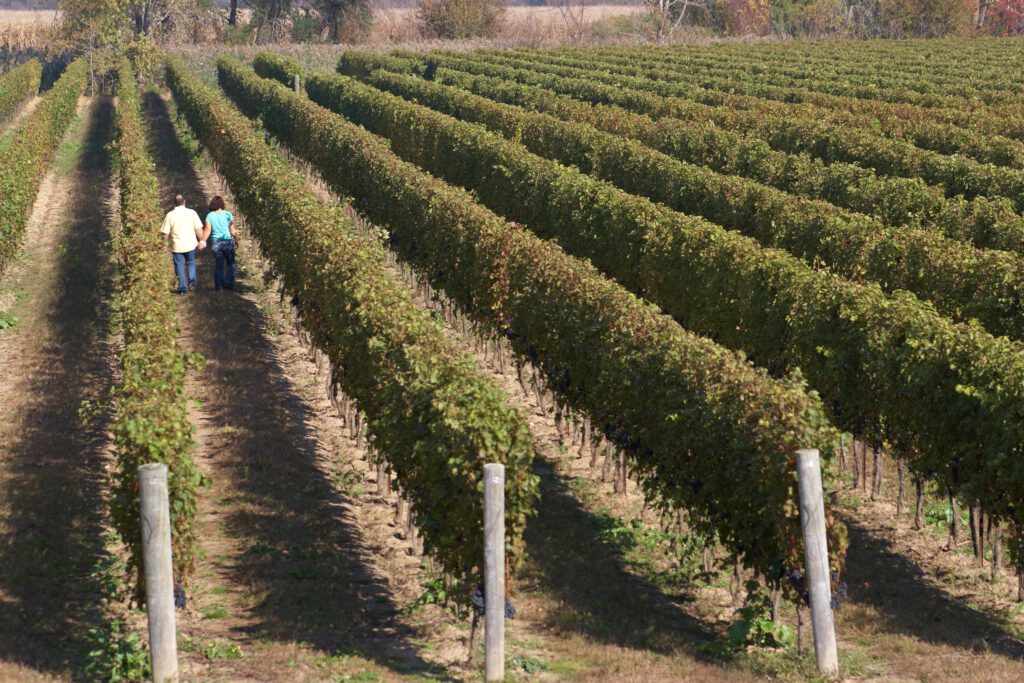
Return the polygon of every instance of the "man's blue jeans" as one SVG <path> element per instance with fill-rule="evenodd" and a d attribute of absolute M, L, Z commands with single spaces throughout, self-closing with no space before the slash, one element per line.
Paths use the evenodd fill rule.
<path fill-rule="evenodd" d="M 178 292 L 183 293 L 194 286 L 196 281 L 196 251 L 193 250 L 188 252 L 172 254 L 175 270 L 178 280 Z M 186 277 L 186 268 L 187 270 L 187 280 Z"/>
<path fill-rule="evenodd" d="M 211 249 L 215 257 L 214 280 L 216 289 L 220 290 L 224 288 L 233 289 L 235 273 L 235 242 L 231 239 L 212 239 Z"/>

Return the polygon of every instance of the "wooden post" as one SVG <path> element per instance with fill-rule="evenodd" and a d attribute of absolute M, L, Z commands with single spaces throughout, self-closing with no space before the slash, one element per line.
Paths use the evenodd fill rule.
<path fill-rule="evenodd" d="M 173 586 L 173 576 L 168 488 L 168 467 L 164 464 L 144 464 L 137 469 L 139 485 L 142 530 L 143 558 L 152 671 L 154 683 L 178 682 L 178 674 Z"/>
<path fill-rule="evenodd" d="M 797 451 L 801 524 L 805 548 L 805 561 L 811 608 L 812 628 L 818 672 L 824 676 L 833 676 L 838 674 L 837 650 L 831 601 L 831 581 L 828 555 L 819 451 L 815 449 L 806 449 Z"/>
<path fill-rule="evenodd" d="M 294 74 L 293 81 L 293 85 L 295 93 L 301 93 L 301 86 L 300 77 L 298 74 Z"/>
<path fill-rule="evenodd" d="M 504 500 L 505 468 L 503 464 L 485 464 L 484 469 L 484 527 L 485 613 L 485 681 L 503 681 L 505 677 L 504 636 L 505 587 L 505 572 L 504 539 L 505 535 Z"/>

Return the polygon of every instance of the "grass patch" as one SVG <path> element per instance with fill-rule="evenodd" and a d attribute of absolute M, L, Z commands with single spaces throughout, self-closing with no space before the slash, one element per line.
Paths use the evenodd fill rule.
<path fill-rule="evenodd" d="M 242 655 L 242 649 L 237 645 L 221 641 L 212 641 L 207 643 L 203 651 L 204 655 L 209 661 L 239 659 Z"/>
<path fill-rule="evenodd" d="M 536 658 L 525 655 L 518 655 L 512 657 L 507 660 L 507 668 L 513 671 L 520 672 L 531 675 L 545 671 L 549 668 L 546 663 Z"/>
<path fill-rule="evenodd" d="M 224 618 L 228 615 L 226 608 L 218 604 L 210 606 L 203 610 L 202 614 L 202 618 L 208 620 Z"/>
<path fill-rule="evenodd" d="M 87 143 L 80 133 L 84 122 L 83 118 L 76 115 L 73 119 L 65 138 L 57 150 L 52 167 L 54 172 L 59 176 L 67 175 L 72 171 L 86 147 Z M 102 144 L 102 142 L 97 142 L 93 144 Z"/>
<path fill-rule="evenodd" d="M 549 672 L 559 677 L 577 676 L 586 671 L 587 667 L 584 663 L 574 659 L 565 658 L 556 660 L 550 663 L 548 667 Z"/>
<path fill-rule="evenodd" d="M 13 329 L 17 325 L 19 321 L 18 317 L 8 311 L 0 310 L 0 331 L 9 330 Z"/>

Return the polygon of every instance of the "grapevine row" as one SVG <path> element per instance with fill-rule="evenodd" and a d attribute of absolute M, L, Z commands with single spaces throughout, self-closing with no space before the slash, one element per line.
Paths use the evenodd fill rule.
<path fill-rule="evenodd" d="M 754 74 L 786 77 L 786 83 L 800 84 L 810 81 L 815 83 L 814 90 L 867 99 L 885 99 L 891 102 L 909 102 L 923 95 L 931 95 L 936 99 L 924 101 L 940 107 L 949 107 L 948 95 L 995 104 L 1019 96 L 1012 79 L 1006 76 L 1005 63 L 994 71 L 972 57 L 969 68 L 961 60 L 961 72 L 952 72 L 930 60 L 926 69 L 908 70 L 893 62 L 890 56 L 875 50 L 865 54 L 844 53 L 843 59 L 803 54 L 791 44 L 784 54 L 762 48 L 753 53 L 745 46 L 742 52 L 723 47 L 712 49 L 661 51 L 665 56 L 686 64 L 730 67 Z M 628 50 L 614 47 L 594 51 L 612 54 L 628 54 Z M 656 55 L 656 50 L 643 51 L 645 55 Z M 970 68 L 969 81 L 963 70 Z"/>
<path fill-rule="evenodd" d="M 430 172 L 457 176 L 455 181 L 481 193 L 486 204 L 489 189 L 495 190 L 497 202 L 507 197 L 488 177 L 488 169 L 499 166 L 506 175 L 518 175 L 517 184 L 530 176 L 548 174 L 551 163 L 520 152 L 523 147 L 539 156 L 555 160 L 678 211 L 700 216 L 725 227 L 739 230 L 765 244 L 780 247 L 812 263 L 821 262 L 846 277 L 879 282 L 885 290 L 907 289 L 934 303 L 941 312 L 952 317 L 979 318 L 992 333 L 1024 338 L 1024 259 L 1015 254 L 977 249 L 926 230 L 885 228 L 877 220 L 840 210 L 830 204 L 795 197 L 743 178 L 722 175 L 706 168 L 681 162 L 627 139 L 598 131 L 586 124 L 562 121 L 544 114 L 530 112 L 422 79 L 377 72 L 366 79 L 368 84 L 466 122 L 480 123 L 512 141 L 479 136 L 471 146 L 463 142 L 480 129 L 469 124 L 430 119 L 462 138 L 438 157 L 426 137 L 417 155 L 435 163 Z M 529 222 L 533 217 L 524 213 L 513 218 Z M 257 71 L 266 62 L 257 56 Z"/>
<path fill-rule="evenodd" d="M 57 148 L 75 115 L 78 99 L 86 86 L 87 66 L 84 60 L 78 60 L 69 65 L 56 84 L 43 98 L 39 105 L 11 135 L 11 139 L 0 154 L 0 197 L 3 201 L 3 210 L 0 216 L 0 274 L 17 251 L 27 226 L 29 212 L 40 184 L 51 163 Z"/>
<path fill-rule="evenodd" d="M 860 113 L 915 112 L 918 117 L 927 117 L 930 109 L 954 107 L 967 110 L 983 109 L 987 106 L 1012 103 L 1021 96 L 1005 88 L 980 92 L 962 81 L 943 84 L 938 92 L 923 92 L 891 87 L 893 83 L 912 82 L 916 87 L 927 88 L 927 81 L 918 76 L 909 82 L 892 73 L 874 71 L 867 82 L 862 78 L 825 66 L 810 70 L 794 67 L 792 62 L 770 65 L 765 63 L 758 52 L 745 55 L 725 55 L 709 51 L 684 53 L 668 50 L 638 48 L 629 50 L 603 49 L 582 51 L 572 49 L 550 50 L 545 53 L 574 57 L 589 57 L 597 62 L 651 69 L 651 77 L 661 69 L 678 74 L 689 82 L 705 84 L 709 89 L 739 93 L 751 88 L 750 94 L 783 102 L 814 104 L 828 109 L 856 111 Z M 737 88 L 724 90 L 719 86 L 730 72 L 735 76 Z M 520 54 L 531 54 L 537 51 L 521 49 Z"/>
<path fill-rule="evenodd" d="M 113 392 L 113 418 L 111 424 L 116 452 L 116 465 L 111 503 L 112 521 L 130 550 L 132 567 L 142 575 L 142 533 L 139 503 L 137 467 L 151 462 L 168 465 L 168 490 L 171 514 L 173 568 L 176 584 L 186 584 L 194 564 L 196 539 L 194 525 L 199 491 L 204 481 L 191 455 L 194 444 L 192 426 L 188 418 L 185 382 L 188 361 L 179 344 L 175 308 L 168 282 L 168 262 L 165 239 L 155 228 L 162 221 L 153 162 L 147 151 L 147 129 L 142 114 L 141 99 L 131 65 L 124 58 L 117 68 L 116 152 L 120 197 L 121 232 L 115 241 L 119 258 L 118 310 L 125 344 L 120 355 L 121 377 Z"/>
<path fill-rule="evenodd" d="M 571 84 L 566 86 L 559 77 L 540 79 L 552 90 L 493 77 L 474 75 L 442 67 L 432 73 L 434 81 L 455 86 L 493 100 L 553 115 L 564 120 L 587 123 L 604 132 L 633 139 L 680 160 L 728 174 L 743 176 L 799 196 L 820 199 L 851 210 L 876 216 L 887 225 L 915 225 L 935 229 L 955 239 L 973 242 L 976 246 L 1024 253 L 1024 219 L 1015 212 L 1011 202 L 1005 199 L 946 199 L 941 192 L 917 179 L 880 177 L 872 170 L 841 162 L 828 165 L 809 157 L 776 151 L 762 140 L 746 137 L 709 123 L 674 119 L 655 119 L 612 105 L 594 105 L 560 93 L 573 91 Z M 402 74 L 422 70 L 422 64 L 388 55 L 347 51 L 339 64 L 339 71 L 365 80 L 377 67 Z"/>
<path fill-rule="evenodd" d="M 502 162 L 487 170 L 444 156 L 457 145 L 483 150 L 478 141 L 488 135 L 469 136 L 448 118 L 342 76 L 312 73 L 305 84 L 311 99 L 388 138 L 394 150 L 459 178 L 482 172 L 485 182 L 473 185 L 492 202 L 504 201 L 502 211 L 528 217 L 531 229 L 558 240 L 568 251 L 586 257 L 632 290 L 641 292 L 691 329 L 707 333 L 725 345 L 749 352 L 755 361 L 779 373 L 799 367 L 825 399 L 840 426 L 881 443 L 883 438 L 911 457 L 911 463 L 922 475 L 933 476 L 999 515 L 1015 515 L 1024 484 L 1015 464 L 1024 448 L 1024 358 L 1021 345 L 993 337 L 975 325 L 956 325 L 907 293 L 886 296 L 877 285 L 857 285 L 826 272 L 818 272 L 785 252 L 761 247 L 755 241 L 700 220 L 689 218 L 623 193 L 569 169 L 556 167 L 515 175 Z M 261 65 L 276 61 L 278 73 L 289 73 L 298 67 L 281 58 L 261 59 Z"/>
<path fill-rule="evenodd" d="M 314 166 L 337 192 L 350 198 L 365 216 L 389 230 L 394 248 L 480 323 L 503 334 L 518 355 L 541 367 L 558 399 L 591 418 L 592 423 L 631 455 L 631 464 L 650 498 L 671 509 L 687 509 L 694 527 L 715 532 L 727 548 L 768 576 L 779 577 L 782 567 L 800 564 L 793 449 L 814 445 L 830 456 L 835 432 L 828 426 L 821 403 L 796 380 L 773 380 L 734 353 L 690 332 L 557 247 L 502 219 L 477 204 L 469 193 L 445 184 L 395 156 L 381 140 L 271 80 L 262 79 L 236 61 L 221 58 L 218 65 L 220 84 L 247 114 L 257 116 L 293 152 Z"/>
<path fill-rule="evenodd" d="M 568 67 L 603 67 L 625 78 L 637 79 L 644 88 L 670 96 L 679 96 L 712 105 L 774 113 L 796 112 L 804 116 L 833 117 L 838 122 L 886 130 L 891 134 L 898 134 L 908 128 L 912 132 L 918 124 L 925 125 L 923 140 L 927 141 L 943 130 L 951 138 L 945 145 L 963 144 L 962 152 L 980 154 L 988 160 L 1013 158 L 1014 150 L 1020 150 L 1019 138 L 1019 128 L 1010 122 L 1002 123 L 1003 130 L 993 131 L 988 123 L 1001 109 L 1019 107 L 1013 104 L 980 106 L 975 102 L 946 99 L 941 107 L 927 107 L 883 101 L 834 96 L 805 89 L 784 88 L 765 84 L 762 79 L 740 79 L 739 75 L 726 69 L 711 69 L 688 66 L 644 68 L 636 65 L 633 59 L 644 60 L 643 53 L 615 66 L 606 63 L 613 58 L 587 52 L 564 54 L 559 58 L 552 53 L 518 53 L 521 58 L 556 62 Z M 673 57 L 659 53 L 650 59 L 661 61 Z M 494 57 L 511 56 L 515 53 L 495 53 Z"/>
<path fill-rule="evenodd" d="M 38 92 L 42 73 L 42 64 L 36 59 L 32 59 L 0 76 L 0 122 L 8 120 L 21 105 L 29 98 Z"/>
<path fill-rule="evenodd" d="M 392 468 L 399 490 L 411 502 L 427 549 L 436 556 L 442 569 L 462 584 L 465 595 L 482 573 L 483 524 L 482 503 L 482 468 L 486 462 L 503 462 L 506 467 L 506 540 L 512 564 L 523 555 L 522 533 L 539 491 L 531 468 L 533 449 L 528 425 L 494 381 L 484 378 L 472 360 L 455 349 L 429 315 L 415 306 L 405 289 L 384 267 L 386 256 L 381 246 L 360 232 L 338 206 L 318 199 L 300 174 L 272 152 L 260 133 L 215 91 L 190 74 L 179 60 L 168 60 L 166 77 L 179 109 L 226 179 L 259 244 L 301 309 L 304 326 L 331 360 L 339 384 L 367 416 L 371 443 Z"/>
<path fill-rule="evenodd" d="M 687 83 L 692 86 L 693 99 L 734 108 L 783 114 L 795 111 L 794 102 L 812 106 L 799 108 L 798 114 L 845 127 L 856 127 L 889 137 L 906 139 L 916 146 L 944 154 L 963 154 L 981 162 L 1020 168 L 1024 166 L 1024 143 L 1001 136 L 995 136 L 954 125 L 930 120 L 927 111 L 873 99 L 868 100 L 824 94 L 808 89 L 769 85 L 776 72 L 759 72 L 745 78 L 729 65 L 717 67 L 700 62 L 692 64 L 690 59 L 680 62 L 672 61 L 672 56 L 659 52 L 634 51 L 623 56 L 589 51 L 585 53 L 520 53 L 527 58 L 535 54 L 549 61 L 559 56 L 565 58 L 557 63 L 573 66 L 585 63 L 605 71 L 675 84 Z M 833 83 L 826 75 L 822 75 L 823 83 Z"/>
<path fill-rule="evenodd" d="M 649 81 L 642 79 L 602 73 L 582 64 L 571 67 L 509 57 L 475 55 L 469 61 L 478 72 L 493 75 L 487 68 L 492 64 L 562 76 L 573 79 L 613 86 L 620 94 L 619 104 L 649 115 L 708 119 L 725 128 L 744 132 L 765 140 L 775 149 L 790 152 L 803 152 L 829 163 L 840 161 L 865 165 L 884 175 L 919 177 L 929 184 L 942 186 L 948 196 L 1003 196 L 1013 201 L 1018 209 L 1024 208 L 1024 170 L 984 165 L 970 159 L 922 150 L 906 142 L 884 138 L 850 127 L 839 128 L 789 110 L 785 113 L 732 109 L 687 99 L 687 86 Z M 446 64 L 450 57 L 438 53 L 438 64 Z"/>

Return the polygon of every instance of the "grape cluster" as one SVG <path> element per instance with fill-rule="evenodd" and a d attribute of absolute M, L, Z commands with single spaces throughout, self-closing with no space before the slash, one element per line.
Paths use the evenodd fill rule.
<path fill-rule="evenodd" d="M 831 605 L 832 609 L 837 609 L 848 598 L 847 586 L 846 582 L 838 580 L 838 575 L 836 571 L 832 571 L 830 577 L 833 588 L 831 598 Z M 804 587 L 804 577 L 800 571 L 795 569 L 791 569 L 787 573 L 788 580 L 800 597 L 803 603 L 810 606 L 810 596 L 808 591 Z"/>
<path fill-rule="evenodd" d="M 485 613 L 485 598 L 483 585 L 479 584 L 473 591 L 470 596 L 471 605 L 477 616 L 483 616 Z M 516 610 L 514 606 L 510 601 L 506 599 L 504 611 L 506 619 L 514 619 L 516 615 Z"/>
<path fill-rule="evenodd" d="M 831 605 L 833 609 L 837 609 L 847 598 L 847 583 L 844 581 L 837 581 L 837 576 L 835 572 L 832 572 L 832 579 L 834 588 L 831 600 Z"/>
<path fill-rule="evenodd" d="M 175 607 L 179 609 L 183 609 L 186 607 L 187 599 L 185 591 L 183 587 L 178 586 L 174 588 L 174 601 Z"/>
<path fill-rule="evenodd" d="M 803 575 L 798 569 L 792 569 L 787 572 L 787 577 L 790 583 L 799 596 L 802 602 L 806 605 L 810 606 L 810 597 L 809 593 L 804 587 Z"/>

